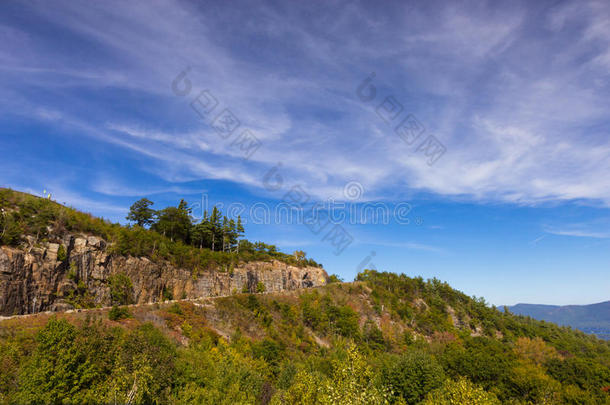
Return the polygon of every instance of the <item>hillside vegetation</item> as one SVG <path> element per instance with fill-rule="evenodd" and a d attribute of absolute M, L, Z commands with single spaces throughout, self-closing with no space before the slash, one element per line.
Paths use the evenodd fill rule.
<path fill-rule="evenodd" d="M 88 312 L 12 319 L 0 322 L 0 403 L 129 403 L 276 404 L 598 404 L 609 403 L 610 371 L 610 345 L 584 333 L 504 312 L 454 290 L 443 282 L 366 270 L 352 283 L 333 283 L 323 287 L 279 294 L 240 294 L 232 297 L 201 301 Z"/>
<path fill-rule="evenodd" d="M 252 242 L 240 238 L 244 231 L 240 219 L 226 218 L 215 206 L 210 216 L 206 214 L 200 223 L 195 223 L 187 204 L 182 200 L 177 207 L 168 207 L 158 211 L 151 210 L 149 200 L 140 200 L 132 206 L 127 218 L 135 222 L 134 226 L 123 226 L 59 204 L 47 198 L 42 198 L 0 187 L 0 245 L 18 246 L 28 239 L 30 243 L 55 242 L 65 233 L 83 233 L 99 236 L 109 243 L 111 253 L 139 257 L 147 257 L 154 261 L 166 260 L 175 266 L 196 270 L 206 270 L 232 267 L 241 262 L 277 260 L 297 266 L 321 266 L 312 259 L 306 258 L 304 252 L 298 251 L 291 255 L 278 251 L 276 246 L 260 242 Z"/>

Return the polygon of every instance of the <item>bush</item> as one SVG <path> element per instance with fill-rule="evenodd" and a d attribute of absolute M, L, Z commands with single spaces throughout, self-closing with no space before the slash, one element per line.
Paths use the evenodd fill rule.
<path fill-rule="evenodd" d="M 129 311 L 126 307 L 113 306 L 109 312 L 108 317 L 110 320 L 117 321 L 122 319 L 129 318 L 131 315 Z"/>
<path fill-rule="evenodd" d="M 173 303 L 167 310 L 168 312 L 181 316 L 185 315 L 184 314 L 181 307 L 178 303 Z"/>
<path fill-rule="evenodd" d="M 274 367 L 278 365 L 283 349 L 281 345 L 273 340 L 269 339 L 264 339 L 260 342 L 256 343 L 252 345 L 252 351 L 255 358 L 260 358 L 264 359 L 267 363 Z"/>
<path fill-rule="evenodd" d="M 163 289 L 162 294 L 164 302 L 165 301 L 170 301 L 174 299 L 171 289 L 167 288 L 167 286 L 164 286 Z"/>
<path fill-rule="evenodd" d="M 12 213 L 8 214 L 4 212 L 0 214 L 0 245 L 9 245 L 14 246 L 18 245 L 21 239 L 21 235 L 25 232 L 23 226 L 19 223 L 17 217 Z"/>
<path fill-rule="evenodd" d="M 109 277 L 110 293 L 112 305 L 127 305 L 133 303 L 133 285 L 131 279 L 124 273 L 118 273 Z"/>
<path fill-rule="evenodd" d="M 63 244 L 60 244 L 57 253 L 57 260 L 61 262 L 65 261 L 67 258 L 67 253 L 65 248 Z"/>

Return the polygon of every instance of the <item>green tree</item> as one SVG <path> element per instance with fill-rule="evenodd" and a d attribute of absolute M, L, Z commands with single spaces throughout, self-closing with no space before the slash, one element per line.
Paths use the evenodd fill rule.
<path fill-rule="evenodd" d="M 138 327 L 130 333 L 122 335 L 120 340 L 116 343 L 117 351 L 112 370 L 112 374 L 105 401 L 107 403 L 158 404 L 167 403 L 171 384 L 176 374 L 174 362 L 177 355 L 175 346 L 162 332 L 151 324 L 147 323 Z"/>
<path fill-rule="evenodd" d="M 101 397 L 102 385 L 111 368 L 112 346 L 112 340 L 107 338 L 98 325 L 86 324 L 83 328 L 79 329 L 65 320 L 58 320 L 53 317 L 37 335 L 37 346 L 31 358 L 21 371 L 20 376 L 20 389 L 17 400 L 18 403 L 88 403 L 103 402 Z"/>
<path fill-rule="evenodd" d="M 424 352 L 416 351 L 410 351 L 397 358 L 391 357 L 386 360 L 382 368 L 382 376 L 383 380 L 393 392 L 397 398 L 403 397 L 407 404 L 418 404 L 431 391 L 441 386 L 445 379 L 443 368 L 438 364 L 432 356 Z"/>
<path fill-rule="evenodd" d="M 238 253 L 239 251 L 240 241 L 239 239 L 243 237 L 245 233 L 245 230 L 242 223 L 241 216 L 238 216 L 237 220 L 236 229 L 237 249 Z"/>
<path fill-rule="evenodd" d="M 229 249 L 231 252 L 236 245 L 238 240 L 238 233 L 236 228 L 236 224 L 234 219 L 230 219 L 228 224 L 229 232 L 228 237 Z"/>
<path fill-rule="evenodd" d="M 157 221 L 150 227 L 157 232 L 169 237 L 171 241 L 179 240 L 185 243 L 189 242 L 190 233 L 192 225 L 191 210 L 185 201 L 181 200 L 178 207 L 168 207 L 158 212 L 157 217 Z"/>
<path fill-rule="evenodd" d="M 205 219 L 200 223 L 193 226 L 191 233 L 191 241 L 195 246 L 199 246 L 200 250 L 204 247 L 211 247 L 211 239 L 212 233 L 210 223 Z"/>
<path fill-rule="evenodd" d="M 130 210 L 126 218 L 129 221 L 134 222 L 138 225 L 142 227 L 146 227 L 154 222 L 155 210 L 150 208 L 154 203 L 146 198 L 142 198 L 134 203 L 130 208 Z"/>
<path fill-rule="evenodd" d="M 217 246 L 217 242 L 222 242 L 222 236 L 221 217 L 222 215 L 220 211 L 216 206 L 214 206 L 211 213 L 209 221 L 209 225 L 211 237 L 211 248 L 214 252 Z"/>
<path fill-rule="evenodd" d="M 229 244 L 230 230 L 228 219 L 226 216 L 223 216 L 221 228 L 222 248 L 223 253 Z"/>

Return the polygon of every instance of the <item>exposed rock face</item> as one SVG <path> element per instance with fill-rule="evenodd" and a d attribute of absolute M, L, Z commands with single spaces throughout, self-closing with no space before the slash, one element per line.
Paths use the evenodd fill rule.
<path fill-rule="evenodd" d="M 230 272 L 203 272 L 196 276 L 189 270 L 174 267 L 168 263 L 156 263 L 144 258 L 118 256 L 107 253 L 105 241 L 93 236 L 67 235 L 63 240 L 64 249 L 58 243 L 48 243 L 42 247 L 16 248 L 0 247 L 0 315 L 11 315 L 71 309 L 86 302 L 86 305 L 111 306 L 109 277 L 113 274 L 125 273 L 133 283 L 132 300 L 136 303 L 149 303 L 163 300 L 169 293 L 175 299 L 219 296 L 242 292 L 244 286 L 253 293 L 259 282 L 263 283 L 266 291 L 279 291 L 318 286 L 326 284 L 327 274 L 323 269 L 314 267 L 294 267 L 278 261 L 243 263 Z M 62 261 L 58 260 L 58 253 L 65 250 L 66 258 Z"/>

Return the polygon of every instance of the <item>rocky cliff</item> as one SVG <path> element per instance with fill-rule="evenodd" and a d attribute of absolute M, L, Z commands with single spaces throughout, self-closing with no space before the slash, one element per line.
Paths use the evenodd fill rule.
<path fill-rule="evenodd" d="M 229 295 L 246 290 L 254 292 L 264 284 L 265 291 L 280 291 L 325 285 L 328 276 L 323 269 L 315 267 L 295 267 L 278 261 L 244 263 L 231 270 L 194 274 L 188 270 L 174 267 L 167 263 L 156 263 L 146 258 L 128 257 L 112 255 L 107 252 L 105 241 L 95 236 L 79 235 L 65 235 L 61 243 L 32 244 L 24 248 L 0 247 L 0 315 L 25 314 L 51 310 L 58 311 L 80 307 L 111 306 L 111 280 L 113 275 L 124 274 L 131 280 L 130 301 L 136 303 L 151 303 L 169 298 L 178 299 Z"/>

